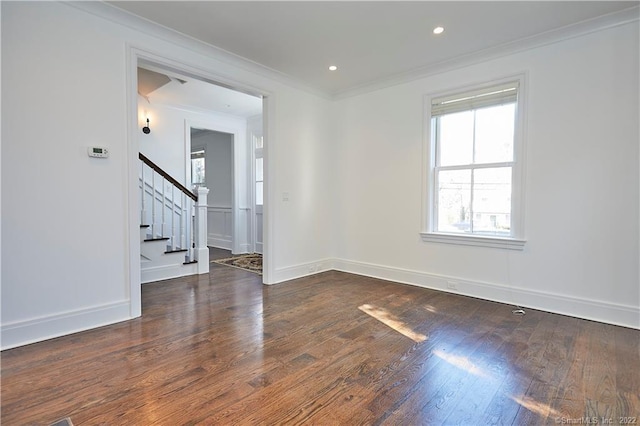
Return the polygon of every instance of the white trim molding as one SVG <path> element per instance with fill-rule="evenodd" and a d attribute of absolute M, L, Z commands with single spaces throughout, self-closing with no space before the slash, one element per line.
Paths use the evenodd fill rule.
<path fill-rule="evenodd" d="M 504 44 L 477 51 L 437 63 L 362 84 L 346 90 L 333 93 L 333 99 L 339 100 L 410 82 L 431 76 L 458 69 L 506 56 L 560 42 L 626 24 L 638 21 L 640 7 L 634 6 L 629 8 L 566 26 L 522 39 L 514 40 Z"/>
<path fill-rule="evenodd" d="M 232 229 L 232 207 L 209 206 L 207 210 L 208 226 L 208 239 L 207 245 L 211 247 L 219 248 L 232 251 L 233 230 Z"/>
<path fill-rule="evenodd" d="M 119 8 L 115 5 L 102 2 L 90 2 L 64 1 L 63 3 L 85 12 L 176 45 L 196 53 L 214 57 L 220 61 L 326 99 L 338 100 L 412 81 L 433 75 L 547 45 L 625 24 L 637 21 L 639 8 L 636 6 L 569 25 L 529 37 L 513 41 L 433 64 L 364 83 L 341 91 L 330 92 L 311 85 L 289 75 L 190 36 L 168 28 Z M 232 81 L 233 76 L 223 76 Z"/>
<path fill-rule="evenodd" d="M 28 320 L 14 322 L 1 325 L 1 349 L 5 350 L 70 334 L 129 320 L 135 318 L 130 313 L 130 300 L 125 300 L 117 302 L 71 311 Z"/>
<path fill-rule="evenodd" d="M 513 305 L 616 325 L 637 329 L 640 329 L 640 308 L 636 306 L 616 304 L 546 292 L 534 291 L 502 284 L 481 282 L 449 276 L 440 275 L 405 269 L 362 262 L 340 259 L 335 259 L 331 261 L 335 270 L 441 291 Z M 453 282 L 458 290 L 453 290 L 448 287 Z"/>
<path fill-rule="evenodd" d="M 176 45 L 191 52 L 211 57 L 220 62 L 241 69 L 320 97 L 329 100 L 331 96 L 324 91 L 310 85 L 284 73 L 188 35 L 169 28 L 119 8 L 116 4 L 111 4 L 100 1 L 79 2 L 75 1 L 62 1 L 66 5 L 138 32 L 151 36 L 168 43 Z M 219 73 L 216 77 L 216 84 L 238 91 L 253 95 L 263 94 L 261 89 L 238 86 L 233 75 Z"/>
<path fill-rule="evenodd" d="M 327 258 L 321 260 L 275 269 L 273 276 L 273 280 L 264 283 L 267 284 L 277 284 L 282 282 L 291 280 L 332 270 L 334 261 L 335 260 Z"/>
<path fill-rule="evenodd" d="M 175 264 L 165 265 L 143 268 L 141 272 L 141 283 L 145 284 L 181 277 L 185 276 L 196 275 L 200 273 L 198 270 L 198 263 L 185 264 L 179 263 Z M 203 262 L 208 265 L 208 261 Z"/>
<path fill-rule="evenodd" d="M 513 250 L 523 250 L 526 240 L 517 239 L 479 236 L 460 235 L 429 232 L 420 232 L 422 241 L 428 242 L 473 246 L 508 249 Z"/>
<path fill-rule="evenodd" d="M 142 313 L 141 280 L 141 273 L 140 256 L 141 252 L 140 241 L 140 217 L 141 211 L 139 187 L 138 188 L 139 152 L 138 126 L 137 69 L 138 58 L 134 47 L 126 43 L 126 76 L 127 115 L 126 119 L 127 127 L 127 149 L 126 156 L 128 164 L 126 170 L 127 176 L 126 197 L 124 201 L 128 235 L 127 252 L 125 256 L 125 267 L 128 272 L 129 309 L 131 318 L 141 317 Z"/>

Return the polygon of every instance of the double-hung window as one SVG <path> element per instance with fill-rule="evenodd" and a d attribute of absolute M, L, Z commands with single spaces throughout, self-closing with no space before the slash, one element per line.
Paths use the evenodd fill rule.
<path fill-rule="evenodd" d="M 515 78 L 489 85 L 427 98 L 427 133 L 428 171 L 426 181 L 426 207 L 425 228 L 421 234 L 424 240 L 428 241 L 518 249 L 523 249 L 522 210 L 523 190 L 521 182 L 522 154 L 522 78 Z"/>
<path fill-rule="evenodd" d="M 205 149 L 201 148 L 195 150 L 191 152 L 191 172 L 192 186 L 206 186 L 205 175 Z"/>
<path fill-rule="evenodd" d="M 255 153 L 255 181 L 256 179 L 255 203 L 258 207 L 263 205 L 263 188 L 264 184 L 263 151 L 263 137 L 254 135 L 253 137 Z"/>

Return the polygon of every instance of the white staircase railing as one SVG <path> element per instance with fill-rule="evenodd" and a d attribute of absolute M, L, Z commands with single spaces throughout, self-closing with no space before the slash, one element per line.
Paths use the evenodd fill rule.
<path fill-rule="evenodd" d="M 195 204 L 194 227 L 195 244 L 194 247 L 194 258 L 198 263 L 198 274 L 209 273 L 209 252 L 207 244 L 208 237 L 207 224 L 207 214 L 208 210 L 207 199 L 209 189 L 202 187 L 197 187 L 197 200 Z"/>
<path fill-rule="evenodd" d="M 197 188 L 196 194 L 185 187 L 140 152 L 139 182 L 141 209 L 140 224 L 148 227 L 147 240 L 155 240 L 166 239 L 167 243 L 166 252 L 185 252 L 184 263 L 195 263 L 199 260 L 197 269 L 199 274 L 208 272 L 209 268 L 207 240 L 207 226 L 206 213 L 208 188 Z"/>

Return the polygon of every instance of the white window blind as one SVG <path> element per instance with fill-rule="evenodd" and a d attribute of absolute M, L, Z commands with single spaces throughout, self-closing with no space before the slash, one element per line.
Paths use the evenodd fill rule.
<path fill-rule="evenodd" d="M 204 158 L 205 158 L 205 151 L 203 150 L 199 150 L 197 151 L 191 152 L 191 159 Z"/>
<path fill-rule="evenodd" d="M 431 116 L 435 117 L 443 115 L 486 107 L 517 102 L 519 82 L 515 81 L 492 87 L 489 91 L 485 88 L 456 94 L 433 98 L 431 104 Z"/>

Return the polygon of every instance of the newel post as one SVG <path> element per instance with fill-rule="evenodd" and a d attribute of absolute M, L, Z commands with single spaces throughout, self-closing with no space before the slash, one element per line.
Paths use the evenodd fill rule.
<path fill-rule="evenodd" d="M 198 200 L 195 206 L 195 258 L 197 261 L 197 274 L 204 274 L 209 272 L 209 250 L 207 244 L 208 233 L 207 230 L 207 196 L 209 192 L 209 189 L 202 187 L 198 187 L 197 192 Z"/>

